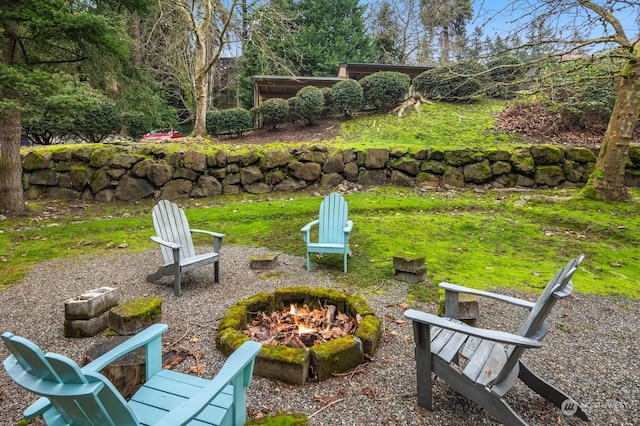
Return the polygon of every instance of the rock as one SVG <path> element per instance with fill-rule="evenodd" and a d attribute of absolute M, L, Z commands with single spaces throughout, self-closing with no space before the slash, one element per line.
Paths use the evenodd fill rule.
<path fill-rule="evenodd" d="M 207 168 L 207 159 L 206 155 L 200 152 L 192 151 L 187 151 L 184 155 L 182 162 L 182 166 L 193 171 L 203 173 Z"/>
<path fill-rule="evenodd" d="M 24 170 L 29 171 L 44 169 L 49 169 L 52 163 L 51 158 L 51 153 L 42 151 L 32 151 L 23 157 L 22 162 L 22 166 Z"/>
<path fill-rule="evenodd" d="M 381 149 L 376 148 L 372 149 L 368 149 L 364 161 L 364 167 L 368 169 L 381 169 L 385 167 L 387 162 L 389 159 L 389 151 L 386 149 Z"/>
<path fill-rule="evenodd" d="M 89 185 L 93 193 L 96 194 L 101 191 L 105 189 L 114 187 L 118 184 L 112 180 L 108 173 L 107 169 L 102 168 L 96 171 L 90 179 L 89 181 Z"/>
<path fill-rule="evenodd" d="M 381 170 L 366 170 L 362 173 L 360 175 L 358 179 L 358 183 L 365 186 L 376 186 L 385 185 L 387 179 L 385 170 Z"/>
<path fill-rule="evenodd" d="M 154 189 L 148 180 L 134 177 L 129 175 L 125 175 L 120 180 L 116 189 L 115 195 L 117 199 L 124 201 L 136 201 L 144 199 L 153 193 Z"/>
<path fill-rule="evenodd" d="M 322 172 L 326 174 L 339 173 L 344 169 L 344 163 L 342 155 L 333 155 L 328 157 L 322 168 Z"/>
<path fill-rule="evenodd" d="M 250 185 L 262 179 L 263 175 L 259 167 L 253 166 L 248 167 L 240 169 L 240 177 L 241 183 L 245 186 Z"/>
<path fill-rule="evenodd" d="M 457 188 L 464 188 L 465 186 L 464 175 L 457 169 L 453 167 L 447 167 L 441 179 L 441 186 L 445 187 L 445 186 Z"/>
<path fill-rule="evenodd" d="M 556 146 L 550 145 L 533 145 L 528 149 L 534 160 L 534 164 L 539 165 L 555 165 L 559 164 L 562 158 L 562 153 L 560 148 Z"/>
<path fill-rule="evenodd" d="M 512 165 L 515 172 L 523 174 L 530 174 L 534 172 L 535 168 L 534 160 L 532 156 L 527 148 L 522 148 L 515 151 L 512 155 L 510 161 Z"/>
<path fill-rule="evenodd" d="M 141 331 L 153 323 L 160 321 L 162 313 L 162 299 L 155 297 L 141 297 L 126 301 L 112 308 L 109 312 L 108 323 L 108 327 L 121 335 L 133 335 Z"/>
<path fill-rule="evenodd" d="M 463 174 L 465 182 L 474 183 L 483 183 L 489 180 L 493 175 L 491 167 L 488 160 L 486 160 L 476 163 L 468 164 L 463 167 Z"/>
<path fill-rule="evenodd" d="M 146 165 L 146 177 L 155 185 L 159 187 L 163 185 L 167 182 L 173 177 L 174 169 L 171 165 L 164 163 L 150 163 Z M 134 170 L 135 173 L 135 167 Z"/>
<path fill-rule="evenodd" d="M 296 178 L 302 180 L 309 182 L 313 182 L 319 178 L 321 174 L 321 166 L 317 163 L 303 163 L 295 161 L 289 164 L 288 167 L 291 171 L 291 175 Z"/>
<path fill-rule="evenodd" d="M 268 170 L 278 167 L 286 166 L 291 159 L 292 159 L 292 155 L 287 151 L 281 150 L 267 152 L 261 159 L 260 164 L 261 168 Z"/>
<path fill-rule="evenodd" d="M 193 188 L 193 184 L 190 180 L 182 179 L 174 179 L 165 184 L 162 190 L 161 199 L 174 200 L 184 198 L 189 198 L 191 192 Z"/>
<path fill-rule="evenodd" d="M 540 185 L 556 186 L 565 181 L 565 177 L 563 171 L 561 167 L 556 165 L 548 165 L 546 166 L 538 166 L 535 171 L 535 176 L 534 178 L 535 184 Z"/>

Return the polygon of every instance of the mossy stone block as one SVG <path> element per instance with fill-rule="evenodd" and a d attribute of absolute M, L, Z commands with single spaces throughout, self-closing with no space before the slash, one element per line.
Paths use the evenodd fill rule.
<path fill-rule="evenodd" d="M 117 288 L 107 287 L 106 286 L 91 290 L 73 298 L 69 299 L 64 302 L 65 308 L 65 320 L 86 319 L 90 319 L 99 316 L 113 307 L 118 305 L 120 297 Z"/>
<path fill-rule="evenodd" d="M 334 374 L 342 373 L 350 370 L 363 363 L 364 359 L 362 346 L 362 342 L 354 336 L 346 336 L 346 337 L 335 339 L 321 345 L 315 346 L 310 349 L 312 362 L 315 367 L 316 376 L 320 382 L 329 378 Z"/>
<path fill-rule="evenodd" d="M 262 255 L 257 255 L 251 256 L 250 261 L 251 269 L 273 269 L 276 265 L 278 257 L 277 254 L 264 254 Z"/>
<path fill-rule="evenodd" d="M 262 377 L 279 380 L 288 383 L 296 385 L 302 385 L 306 383 L 308 379 L 310 363 L 310 353 L 308 349 L 304 348 L 292 348 L 285 346 L 277 346 L 265 345 L 256 358 L 254 366 L 254 374 Z"/>
<path fill-rule="evenodd" d="M 363 345 L 363 351 L 365 355 L 373 356 L 379 343 L 382 333 L 382 327 L 381 320 L 374 315 L 367 315 L 359 323 L 355 336 L 361 340 Z"/>
<path fill-rule="evenodd" d="M 152 324 L 160 321 L 162 309 L 162 299 L 154 297 L 142 297 L 129 300 L 113 308 L 109 311 L 108 326 L 121 335 L 132 335 L 137 333 Z"/>

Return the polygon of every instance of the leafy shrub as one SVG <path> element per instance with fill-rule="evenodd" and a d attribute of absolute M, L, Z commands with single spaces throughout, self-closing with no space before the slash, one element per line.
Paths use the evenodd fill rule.
<path fill-rule="evenodd" d="M 438 100 L 457 101 L 469 100 L 473 96 L 483 93 L 483 90 L 487 81 L 487 67 L 477 62 L 472 61 L 468 62 L 460 62 L 447 66 L 438 67 L 424 72 L 416 77 L 413 82 L 414 90 L 426 98 Z"/>
<path fill-rule="evenodd" d="M 411 80 L 406 74 L 398 72 L 384 71 L 370 74 L 359 81 L 363 90 L 363 97 L 365 105 L 369 105 L 379 109 L 390 109 L 402 101 L 407 96 Z"/>
<path fill-rule="evenodd" d="M 363 90 L 361 85 L 356 80 L 350 79 L 346 79 L 334 85 L 331 90 L 331 94 L 334 108 L 340 111 L 346 117 L 350 117 L 353 112 L 358 110 L 362 107 L 363 101 Z"/>
<path fill-rule="evenodd" d="M 324 95 L 321 89 L 313 86 L 306 86 L 299 90 L 296 96 L 295 106 L 296 114 L 307 121 L 307 125 L 311 126 L 317 118 L 321 117 L 324 107 Z"/>
<path fill-rule="evenodd" d="M 59 119 L 55 115 L 43 114 L 26 115 L 22 120 L 22 132 L 29 140 L 32 144 L 48 145 L 56 143 L 60 141 L 72 132 L 72 126 L 68 123 Z"/>
<path fill-rule="evenodd" d="M 333 104 L 332 93 L 331 88 L 326 87 L 321 89 L 324 99 L 324 106 L 322 116 L 326 117 L 330 115 L 333 108 Z"/>
<path fill-rule="evenodd" d="M 517 85 L 521 82 L 522 77 L 524 76 L 525 68 L 522 62 L 517 57 L 507 55 L 499 57 L 491 61 L 487 65 L 490 81 L 486 91 L 489 96 L 506 99 L 513 98 L 517 89 Z"/>
<path fill-rule="evenodd" d="M 229 134 L 234 134 L 239 136 L 245 131 L 253 128 L 253 121 L 252 114 L 247 110 L 243 108 L 233 108 L 217 111 L 211 111 L 207 113 L 207 132 L 214 135 Z"/>
<path fill-rule="evenodd" d="M 541 68 L 538 78 L 539 85 L 538 90 L 542 91 L 543 97 L 551 102 L 551 108 L 562 115 L 564 124 L 567 128 L 576 128 L 605 129 L 610 118 L 617 94 L 617 86 L 620 80 L 616 76 L 623 64 L 617 59 L 604 59 L 596 62 L 589 60 L 547 64 Z"/>
<path fill-rule="evenodd" d="M 289 104 L 286 100 L 277 98 L 265 100 L 260 106 L 256 108 L 256 114 L 259 122 L 271 129 L 275 129 L 278 125 L 286 122 L 289 118 Z"/>
<path fill-rule="evenodd" d="M 300 117 L 297 113 L 296 106 L 297 100 L 296 96 L 291 98 L 287 99 L 287 103 L 289 107 L 289 114 L 288 119 L 292 124 L 300 118 Z"/>
<path fill-rule="evenodd" d="M 136 111 L 133 111 L 122 114 L 121 119 L 122 126 L 125 134 L 133 139 L 139 139 L 153 127 L 153 125 L 146 114 Z"/>
<path fill-rule="evenodd" d="M 119 131 L 121 127 L 120 118 L 114 104 L 110 102 L 101 102 L 86 110 L 82 118 L 76 121 L 75 126 L 75 134 L 81 139 L 90 143 L 97 143 L 102 141 L 110 135 Z"/>

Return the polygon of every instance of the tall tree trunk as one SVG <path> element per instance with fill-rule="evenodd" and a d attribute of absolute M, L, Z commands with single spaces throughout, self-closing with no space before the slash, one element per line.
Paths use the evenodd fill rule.
<path fill-rule="evenodd" d="M 196 29 L 197 34 L 195 42 L 195 99 L 196 103 L 195 120 L 193 131 L 193 136 L 204 136 L 207 134 L 206 123 L 206 115 L 208 107 L 209 83 L 208 73 L 210 68 L 207 60 L 208 54 L 208 45 L 207 38 L 208 38 L 206 22 L 203 20 L 201 26 Z"/>
<path fill-rule="evenodd" d="M 14 214 L 20 214 L 24 213 L 23 188 L 22 183 L 22 168 L 20 150 L 21 116 L 19 112 L 16 108 L 0 113 L 0 141 L 0 211 L 8 212 Z"/>
<path fill-rule="evenodd" d="M 7 106 L 0 114 L 0 211 L 16 214 L 24 214 L 24 207 L 22 177 L 22 166 L 20 152 L 21 126 L 21 114 L 16 104 Z M 13 64 L 19 54 L 17 43 L 12 35 L 18 34 L 18 24 L 14 21 L 5 21 L 5 28 L 8 29 L 1 47 L 1 62 L 9 65 Z M 0 99 L 12 99 L 11 95 L 4 90 L 0 90 Z"/>
<path fill-rule="evenodd" d="M 614 107 L 595 168 L 588 183 L 582 192 L 585 196 L 606 201 L 622 201 L 630 198 L 625 185 L 625 169 L 629 147 L 636 124 L 640 115 L 640 52 L 636 51 L 637 57 L 630 61 L 623 71 L 623 76 L 618 89 L 618 93 Z"/>
<path fill-rule="evenodd" d="M 141 49 L 141 21 L 138 13 L 133 13 L 131 17 L 131 33 L 133 41 L 132 56 L 132 61 L 134 66 L 138 69 L 142 68 Z"/>
<path fill-rule="evenodd" d="M 441 65 L 445 65 L 449 64 L 450 60 L 450 35 L 448 26 L 444 26 L 442 29 L 441 37 Z"/>

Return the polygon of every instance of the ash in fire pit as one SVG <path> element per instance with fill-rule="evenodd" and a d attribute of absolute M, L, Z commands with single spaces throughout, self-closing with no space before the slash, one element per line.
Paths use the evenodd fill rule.
<path fill-rule="evenodd" d="M 338 311 L 337 305 L 326 305 L 311 309 L 307 304 L 300 307 L 296 304 L 291 303 L 289 309 L 269 313 L 260 311 L 256 314 L 255 318 L 246 328 L 243 333 L 252 339 L 268 345 L 283 345 L 295 348 L 302 348 L 309 347 L 352 334 L 357 329 L 358 323 L 356 317 L 350 316 Z"/>
<path fill-rule="evenodd" d="M 256 360 L 253 374 L 294 384 L 303 384 L 310 378 L 324 380 L 337 373 L 342 373 L 355 367 L 364 361 L 365 356 L 373 356 L 381 335 L 381 322 L 361 297 L 326 288 L 293 287 L 278 289 L 271 293 L 262 293 L 241 301 L 229 309 L 218 327 L 217 345 L 227 356 L 249 339 L 261 342 L 264 346 Z"/>

